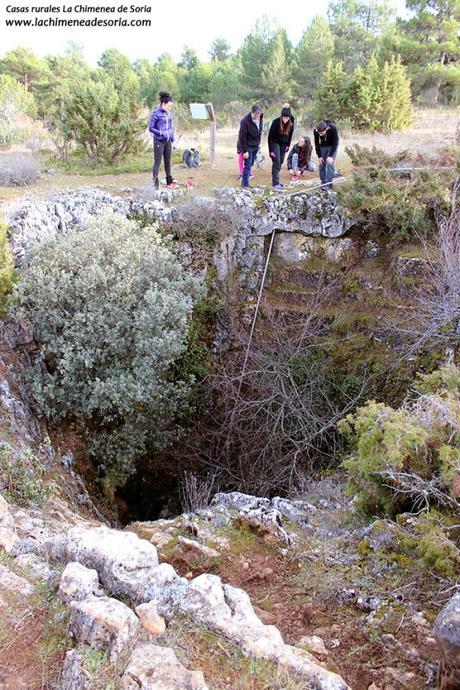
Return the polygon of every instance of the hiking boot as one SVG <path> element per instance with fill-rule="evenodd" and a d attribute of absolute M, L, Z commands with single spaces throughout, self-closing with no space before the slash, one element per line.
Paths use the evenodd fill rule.
<path fill-rule="evenodd" d="M 157 178 L 153 180 L 153 182 L 154 190 L 157 191 L 159 190 L 159 179 Z"/>
<path fill-rule="evenodd" d="M 274 191 L 283 191 L 284 187 L 281 183 L 277 183 L 279 184 L 273 186 Z"/>
<path fill-rule="evenodd" d="M 167 189 L 175 189 L 179 186 L 177 182 L 173 181 L 169 183 L 166 186 Z"/>

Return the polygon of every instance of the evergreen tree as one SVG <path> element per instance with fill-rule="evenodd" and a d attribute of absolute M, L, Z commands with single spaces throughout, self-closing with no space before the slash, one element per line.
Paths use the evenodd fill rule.
<path fill-rule="evenodd" d="M 23 113 L 30 117 L 36 116 L 36 105 L 34 96 L 26 89 L 24 85 L 12 77 L 7 75 L 0 75 L 0 118 L 7 120 L 19 113 Z"/>
<path fill-rule="evenodd" d="M 178 82 L 179 72 L 177 65 L 169 54 L 165 53 L 161 55 L 153 66 L 143 63 L 137 65 L 137 70 L 139 74 L 140 84 L 140 98 L 151 108 L 158 103 L 158 93 L 163 90 L 171 93 L 172 97 L 179 101 L 180 93 Z"/>
<path fill-rule="evenodd" d="M 191 70 L 181 70 L 179 73 L 179 82 L 180 100 L 186 103 L 195 102 L 208 102 L 210 95 L 210 85 L 212 77 L 212 66 L 208 63 L 200 63 Z"/>
<path fill-rule="evenodd" d="M 325 119 L 336 120 L 347 115 L 344 104 L 346 99 L 347 79 L 342 63 L 330 60 L 320 85 L 315 105 L 316 115 L 318 119 Z"/>
<path fill-rule="evenodd" d="M 409 20 L 398 19 L 399 32 L 386 39 L 387 58 L 390 51 L 400 56 L 403 64 L 407 66 L 412 80 L 414 94 L 426 102 L 436 103 L 440 100 L 449 102 L 458 100 L 458 85 L 460 81 L 460 3 L 456 0 L 407 0 L 407 6 L 414 14 Z"/>
<path fill-rule="evenodd" d="M 229 59 L 231 53 L 231 49 L 230 45 L 226 39 L 220 37 L 215 39 L 212 43 L 210 47 L 209 54 L 212 62 L 224 62 Z"/>
<path fill-rule="evenodd" d="M 408 126 L 411 121 L 411 106 L 410 83 L 400 61 L 393 58 L 380 67 L 375 57 L 371 57 L 363 67 L 358 66 L 350 77 L 345 74 L 341 63 L 329 63 L 316 103 L 316 113 L 318 117 L 334 120 L 347 118 L 353 128 L 369 131 L 390 131 Z"/>
<path fill-rule="evenodd" d="M 349 82 L 343 97 L 343 109 L 347 116 L 352 122 L 354 127 L 361 130 L 374 131 L 379 129 L 380 123 L 379 119 L 381 102 L 381 73 L 377 61 L 373 55 L 364 67 L 357 67 L 354 72 Z"/>
<path fill-rule="evenodd" d="M 294 49 L 292 43 L 289 38 L 287 32 L 285 28 L 279 28 L 277 31 L 277 35 L 280 35 L 283 45 L 285 58 L 290 69 L 292 69 L 292 63 L 294 55 Z"/>
<path fill-rule="evenodd" d="M 261 90 L 263 95 L 260 100 L 267 103 L 274 103 L 282 101 L 288 101 L 292 98 L 294 84 L 291 78 L 290 70 L 286 58 L 282 33 L 278 32 L 273 40 L 271 54 L 267 63 L 262 67 L 260 81 Z"/>
<path fill-rule="evenodd" d="M 238 99 L 241 89 L 241 63 L 236 57 L 222 62 L 214 62 L 212 68 L 212 75 L 209 84 L 209 98 L 211 102 L 219 107 L 223 107 L 227 104 Z"/>
<path fill-rule="evenodd" d="M 402 65 L 400 60 L 393 57 L 390 62 L 385 62 L 384 66 L 382 70 L 379 113 L 380 125 L 380 130 L 387 131 L 398 130 L 408 126 L 412 120 L 412 112 L 410 82 L 407 77 L 405 68 Z"/>
<path fill-rule="evenodd" d="M 65 133 L 64 118 L 64 106 L 78 85 L 90 79 L 91 71 L 82 54 L 81 48 L 75 44 L 70 43 L 63 56 L 47 56 L 46 61 L 48 68 L 48 77 L 40 86 L 37 96 L 39 110 L 46 128 L 61 158 L 66 161 L 69 149 L 70 140 Z"/>
<path fill-rule="evenodd" d="M 0 149 L 7 149 L 14 144 L 21 143 L 26 139 L 27 127 L 23 116 L 34 117 L 36 113 L 36 104 L 33 94 L 28 91 L 24 85 L 9 75 L 4 74 L 0 76 Z"/>
<path fill-rule="evenodd" d="M 117 50 L 115 49 L 108 49 L 103 53 L 98 61 L 98 65 L 110 73 L 111 73 L 116 81 L 118 77 L 122 77 L 127 72 L 133 71 L 133 68 L 128 58 Z"/>
<path fill-rule="evenodd" d="M 48 76 L 48 70 L 46 62 L 40 59 L 30 50 L 24 47 L 19 47 L 8 52 L 0 62 L 0 73 L 12 76 L 24 85 L 28 91 L 36 92 L 40 84 Z"/>
<path fill-rule="evenodd" d="M 135 73 L 128 75 L 122 87 L 116 85 L 111 75 L 101 68 L 93 73 L 91 79 L 76 83 L 64 106 L 61 128 L 67 140 L 74 139 L 81 148 L 87 153 L 88 157 L 96 162 L 112 162 L 123 155 L 139 151 L 143 144 L 143 136 L 145 129 L 145 122 L 138 99 L 139 83 Z"/>
<path fill-rule="evenodd" d="M 273 49 L 273 45 L 277 32 L 277 28 L 273 21 L 268 16 L 263 15 L 256 23 L 253 29 L 245 38 L 239 52 L 242 66 L 242 73 L 244 88 L 246 93 L 242 95 L 253 100 L 258 100 L 265 97 L 265 93 L 261 83 L 261 76 L 262 70 L 270 61 Z"/>
<path fill-rule="evenodd" d="M 180 62 L 178 63 L 178 67 L 187 70 L 191 70 L 197 67 L 199 63 L 199 59 L 197 54 L 195 50 L 188 46 L 184 46 L 181 56 Z"/>
<path fill-rule="evenodd" d="M 327 68 L 328 61 L 334 57 L 334 38 L 327 22 L 323 17 L 318 16 L 314 18 L 303 34 L 294 54 L 292 71 L 295 82 L 303 97 L 313 99 L 316 95 L 323 74 Z"/>
<path fill-rule="evenodd" d="M 345 70 L 349 73 L 357 66 L 361 64 L 375 52 L 379 45 L 379 38 L 392 18 L 394 13 L 387 0 L 337 0 L 330 3 L 328 9 L 328 15 L 330 27 L 334 36 L 335 54 L 336 59 L 342 61 Z"/>

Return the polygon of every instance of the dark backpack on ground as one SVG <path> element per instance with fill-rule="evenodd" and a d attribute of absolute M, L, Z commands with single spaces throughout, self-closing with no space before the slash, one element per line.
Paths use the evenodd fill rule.
<path fill-rule="evenodd" d="M 184 150 L 182 159 L 184 164 L 187 168 L 197 168 L 200 164 L 200 159 L 198 150 L 194 148 L 189 149 Z"/>

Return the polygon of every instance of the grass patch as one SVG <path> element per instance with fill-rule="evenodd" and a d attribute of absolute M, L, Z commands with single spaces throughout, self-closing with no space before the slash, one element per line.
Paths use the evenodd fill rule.
<path fill-rule="evenodd" d="M 16 456 L 10 446 L 5 443 L 0 443 L 0 472 L 5 488 L 3 494 L 6 500 L 17 504 L 22 507 L 42 507 L 51 492 L 51 488 L 45 477 L 45 467 L 38 457 L 29 449 L 24 450 L 21 454 Z"/>
<path fill-rule="evenodd" d="M 264 660 L 249 659 L 244 656 L 240 648 L 216 633 L 193 624 L 187 617 L 177 617 L 168 628 L 166 634 L 160 639 L 161 643 L 174 649 L 180 661 L 188 668 L 200 669 L 208 682 L 212 678 L 212 690 L 272 690 L 277 687 L 286 690 L 303 690 L 306 682 L 295 678 L 293 674 L 277 667 L 274 663 Z"/>
<path fill-rule="evenodd" d="M 128 156 L 112 165 L 100 164 L 89 160 L 85 157 L 77 153 L 72 153 L 66 162 L 51 156 L 47 156 L 43 162 L 43 167 L 52 168 L 65 172 L 75 174 L 98 177 L 98 176 L 134 173 L 145 173 L 151 170 L 153 161 L 151 152 L 144 152 L 135 156 Z"/>
<path fill-rule="evenodd" d="M 90 160 L 81 152 L 75 151 L 70 154 L 67 161 L 63 161 L 49 153 L 43 156 L 42 163 L 42 167 L 47 168 L 54 168 L 60 171 L 74 174 L 78 174 L 90 176 L 118 175 L 133 173 L 142 173 L 151 172 L 153 164 L 153 154 L 151 148 L 147 148 L 146 150 L 137 154 L 126 156 L 112 164 L 100 163 Z M 173 148 L 172 165 L 182 164 L 183 149 L 179 148 Z M 201 161 L 205 160 L 207 157 L 200 154 Z"/>
<path fill-rule="evenodd" d="M 3 610 L 0 627 L 0 657 L 6 677 L 1 676 L 7 687 L 26 687 L 30 690 L 40 690 L 45 687 L 50 688 L 57 688 L 63 660 L 65 652 L 74 645 L 68 634 L 69 609 L 54 598 L 53 593 L 45 583 L 39 582 L 36 586 L 36 591 L 30 596 Z"/>

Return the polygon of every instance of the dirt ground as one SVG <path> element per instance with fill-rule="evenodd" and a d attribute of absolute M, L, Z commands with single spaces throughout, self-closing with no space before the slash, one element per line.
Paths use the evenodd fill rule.
<path fill-rule="evenodd" d="M 345 176 L 350 172 L 351 164 L 345 148 L 356 143 L 365 147 L 375 146 L 391 153 L 407 149 L 429 155 L 441 147 L 450 147 L 455 144 L 460 132 L 459 110 L 453 109 L 416 110 L 413 126 L 405 131 L 388 134 L 365 134 L 342 131 L 336 168 Z M 236 153 L 237 128 L 218 129 L 216 147 L 216 162 L 213 169 L 209 163 L 209 139 L 207 132 L 186 133 L 178 138 L 178 148 L 197 147 L 205 159 L 198 169 L 187 169 L 181 164 L 173 165 L 173 175 L 184 186 L 189 178 L 193 182 L 195 194 L 207 195 L 216 187 L 240 185 Z M 44 173 L 35 186 L 24 188 L 0 187 L 0 204 L 27 194 L 45 196 L 53 191 L 63 189 L 73 189 L 86 186 L 96 187 L 110 193 L 133 193 L 152 194 L 150 169 L 146 168 L 145 172 L 114 175 L 79 175 L 61 172 L 53 174 Z M 268 157 L 266 138 L 264 138 L 261 148 L 266 158 L 263 169 L 255 169 L 251 184 L 271 187 L 271 167 Z M 291 182 L 285 163 L 282 170 L 281 181 L 287 186 Z M 294 139 L 302 134 L 312 137 L 312 132 L 296 127 Z M 307 173 L 306 180 L 313 184 L 318 181 L 318 173 Z"/>
<path fill-rule="evenodd" d="M 319 509 L 311 518 L 308 529 L 296 528 L 297 547 L 287 550 L 281 549 L 259 534 L 235 531 L 224 534 L 231 539 L 231 552 L 220 560 L 214 571 L 225 582 L 244 589 L 248 593 L 257 614 L 265 624 L 278 626 L 286 643 L 309 649 L 327 668 L 340 674 L 354 690 L 367 690 L 374 685 L 379 690 L 434 690 L 434 679 L 438 652 L 430 629 L 432 624 L 418 625 L 416 611 L 422 611 L 431 618 L 434 614 L 430 600 L 433 596 L 433 580 L 420 570 L 404 565 L 390 571 L 385 564 L 385 555 L 379 552 L 378 559 L 366 554 L 358 555 L 361 547 L 351 535 L 350 511 L 339 506 L 322 508 L 318 502 Z M 344 599 L 346 592 L 381 598 L 386 601 L 373 621 L 366 609 Z M 166 548 L 160 559 L 172 563 L 181 575 L 190 578 L 205 572 L 207 568 L 193 567 L 175 558 L 173 549 Z M 222 678 L 214 663 L 212 676 L 216 689 L 234 690 L 234 680 Z M 325 643 L 325 654 L 308 647 L 304 639 L 318 635 Z M 195 659 L 197 666 L 206 668 L 205 654 Z M 260 678 L 253 688 L 265 688 Z"/>

